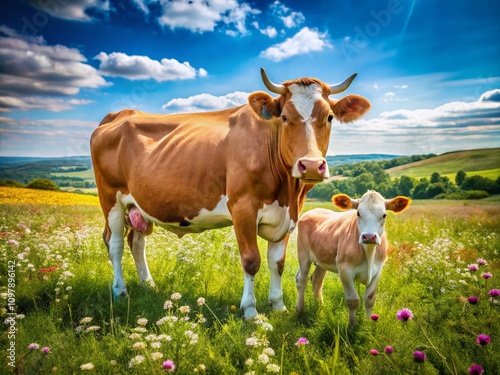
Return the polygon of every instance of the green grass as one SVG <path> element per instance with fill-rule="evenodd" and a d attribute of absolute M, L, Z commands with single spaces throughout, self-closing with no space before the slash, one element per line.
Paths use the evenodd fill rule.
<path fill-rule="evenodd" d="M 464 170 L 469 176 L 478 175 L 494 179 L 500 176 L 500 148 L 494 149 L 487 149 L 462 151 L 444 154 L 429 159 L 396 167 L 385 170 L 393 178 L 398 178 L 404 175 L 411 177 L 418 178 L 430 177 L 435 172 L 449 176 L 453 182 L 456 174 L 459 170 Z"/>
<path fill-rule="evenodd" d="M 7 293 L 7 263 L 16 261 L 15 289 L 16 312 L 23 315 L 16 319 L 16 371 L 3 362 L 2 373 L 44 374 L 52 372 L 66 374 L 81 373 L 80 366 L 91 363 L 96 374 L 161 374 L 163 360 L 173 359 L 178 374 L 220 374 L 271 373 L 278 365 L 280 374 L 465 374 L 473 363 L 482 364 L 486 374 L 500 373 L 500 327 L 500 305 L 488 300 L 487 291 L 499 287 L 500 269 L 500 209 L 497 201 L 476 203 L 451 201 L 416 201 L 408 211 L 388 217 L 387 230 L 392 248 L 380 282 L 374 311 L 381 318 L 376 322 L 367 320 L 361 307 L 356 328 L 348 328 L 342 287 L 336 274 L 329 273 L 325 279 L 323 307 L 315 303 L 308 285 L 305 315 L 298 318 L 293 311 L 297 295 L 294 276 L 298 266 L 295 232 L 290 240 L 283 279 L 284 299 L 289 312 L 273 312 L 266 304 L 270 276 L 265 261 L 265 241 L 259 240 L 263 262 L 256 279 L 257 308 L 262 315 L 260 321 L 244 321 L 238 308 L 243 286 L 243 279 L 237 246 L 232 228 L 185 236 L 182 240 L 158 227 L 148 239 L 148 260 L 158 288 L 153 290 L 140 285 L 131 254 L 127 249 L 123 258 L 125 278 L 131 297 L 117 301 L 111 299 L 112 268 L 101 238 L 103 218 L 97 207 L 0 204 L 0 226 L 1 292 Z M 415 318 L 404 323 L 396 320 L 396 312 L 405 307 L 412 309 Z M 466 271 L 467 265 L 476 262 L 477 258 L 485 258 L 489 263 L 476 272 Z M 426 351 L 427 359 L 423 364 L 414 363 L 412 355 L 416 348 Z M 475 343 L 480 333 L 491 336 L 491 344 L 482 347 Z M 164 310 L 164 301 L 171 300 L 174 292 L 182 295 L 170 309 Z M 0 339 L 0 346 L 8 350 L 10 343 L 5 333 Z M 479 303 L 471 306 L 464 297 L 479 296 Z M 306 337 L 309 343 L 302 346 L 295 345 L 299 337 Z M 395 348 L 392 355 L 382 354 L 387 344 Z M 319 205 L 330 207 L 329 203 L 316 204 L 307 202 L 305 210 Z M 484 272 L 492 272 L 493 278 L 486 280 L 480 276 Z M 39 344 L 39 350 L 27 350 L 30 343 Z M 51 352 L 43 354 L 40 348 L 48 346 Z M 368 352 L 376 348 L 381 354 L 374 356 Z M 39 272 L 50 267 L 57 267 L 53 272 Z M 7 308 L 8 299 L 3 295 L 3 307 Z M 201 296 L 206 300 L 200 307 L 197 302 Z M 87 324 L 82 318 L 93 318 Z M 1 310 L 5 320 L 7 311 Z"/>

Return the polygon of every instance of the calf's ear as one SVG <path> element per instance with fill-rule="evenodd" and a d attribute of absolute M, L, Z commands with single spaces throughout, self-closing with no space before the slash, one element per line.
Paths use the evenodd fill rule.
<path fill-rule="evenodd" d="M 337 194 L 332 197 L 332 203 L 337 207 L 343 210 L 346 210 L 352 208 L 357 208 L 358 204 L 358 201 L 354 200 L 351 199 L 348 195 L 344 194 Z"/>
<path fill-rule="evenodd" d="M 386 201 L 386 209 L 398 213 L 402 212 L 408 208 L 412 202 L 411 199 L 403 196 L 399 196 L 397 197 Z"/>
<path fill-rule="evenodd" d="M 255 113 L 262 119 L 269 120 L 273 117 L 277 117 L 280 116 L 280 111 L 278 101 L 265 92 L 256 92 L 249 95 L 248 100 L 250 106 Z"/>
<path fill-rule="evenodd" d="M 363 97 L 358 95 L 349 95 L 337 101 L 330 100 L 332 110 L 339 121 L 344 123 L 351 122 L 363 116 L 369 110 L 371 106 L 369 101 Z"/>

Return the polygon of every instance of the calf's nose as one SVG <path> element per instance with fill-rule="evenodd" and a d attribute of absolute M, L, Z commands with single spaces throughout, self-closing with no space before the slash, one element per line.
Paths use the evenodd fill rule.
<path fill-rule="evenodd" d="M 377 242 L 378 237 L 376 233 L 363 233 L 361 236 L 361 242 L 364 244 L 378 244 L 378 240 Z"/>

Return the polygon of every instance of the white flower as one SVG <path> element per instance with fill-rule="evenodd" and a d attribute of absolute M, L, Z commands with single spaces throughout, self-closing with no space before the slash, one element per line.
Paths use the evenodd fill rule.
<path fill-rule="evenodd" d="M 275 351 L 272 348 L 268 347 L 263 350 L 263 353 L 269 356 L 273 356 L 275 355 Z"/>
<path fill-rule="evenodd" d="M 129 339 L 134 340 L 139 340 L 143 337 L 140 334 L 136 333 L 132 333 L 129 337 Z"/>
<path fill-rule="evenodd" d="M 153 361 L 155 361 L 159 359 L 163 358 L 163 354 L 159 352 L 155 352 L 151 354 L 151 357 Z"/>
<path fill-rule="evenodd" d="M 95 325 L 94 326 L 90 326 L 84 331 L 87 332 L 96 331 L 100 329 L 100 327 Z"/>
<path fill-rule="evenodd" d="M 129 367 L 132 367 L 143 362 L 145 359 L 145 357 L 141 355 L 137 355 L 137 356 L 131 359 L 129 363 Z"/>
<path fill-rule="evenodd" d="M 149 321 L 145 318 L 141 318 L 137 320 L 137 324 L 141 326 L 146 326 L 148 322 Z"/>
<path fill-rule="evenodd" d="M 182 296 L 180 293 L 173 293 L 171 296 L 171 300 L 176 301 L 180 300 Z"/>
<path fill-rule="evenodd" d="M 263 353 L 258 356 L 258 359 L 259 363 L 265 364 L 269 363 L 269 359 L 268 355 L 267 355 Z"/>
<path fill-rule="evenodd" d="M 245 366 L 246 365 L 249 367 L 253 365 L 254 361 L 252 358 L 248 358 L 245 362 Z"/>
<path fill-rule="evenodd" d="M 163 334 L 159 334 L 161 335 L 158 335 L 157 339 L 163 341 L 171 341 L 172 339 L 173 338 L 169 335 Z"/>
<path fill-rule="evenodd" d="M 198 298 L 197 302 L 198 306 L 201 306 L 205 304 L 205 298 L 201 297 L 199 298 Z"/>
<path fill-rule="evenodd" d="M 245 342 L 247 346 L 251 346 L 255 347 L 259 346 L 259 339 L 253 336 L 251 337 L 246 339 L 246 342 Z"/>
<path fill-rule="evenodd" d="M 164 304 L 164 309 L 171 309 L 173 306 L 173 302 L 171 300 L 167 300 Z"/>
<path fill-rule="evenodd" d="M 94 365 L 91 363 L 85 363 L 87 364 L 82 364 L 80 367 L 81 370 L 90 370 L 94 369 Z"/>
<path fill-rule="evenodd" d="M 133 349 L 136 350 L 142 350 L 146 348 L 146 344 L 143 342 L 136 342 L 135 344 L 134 342 Z"/>
<path fill-rule="evenodd" d="M 153 342 L 150 344 L 151 348 L 155 349 L 159 349 L 161 346 L 161 342 Z"/>
<path fill-rule="evenodd" d="M 186 305 L 187 306 L 183 306 L 179 307 L 179 311 L 182 313 L 186 313 L 186 314 L 190 312 L 191 311 L 190 307 Z"/>
<path fill-rule="evenodd" d="M 273 326 L 270 324 L 266 322 L 263 322 L 261 325 L 261 327 L 267 331 L 269 331 L 273 330 Z"/>
<path fill-rule="evenodd" d="M 280 367 L 278 365 L 274 364 L 268 364 L 266 367 L 267 372 L 272 373 L 279 373 L 280 371 Z"/>
<path fill-rule="evenodd" d="M 147 329 L 143 327 L 135 327 L 133 330 L 137 332 L 144 333 L 148 332 L 147 331 Z"/>
<path fill-rule="evenodd" d="M 145 337 L 146 341 L 153 341 L 157 339 L 157 336 L 154 334 L 150 334 Z"/>

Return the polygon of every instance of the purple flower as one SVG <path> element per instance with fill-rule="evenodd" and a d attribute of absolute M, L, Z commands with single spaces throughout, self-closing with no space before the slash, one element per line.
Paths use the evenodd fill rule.
<path fill-rule="evenodd" d="M 473 305 L 477 304 L 479 299 L 477 296 L 472 296 L 467 298 L 468 302 Z"/>
<path fill-rule="evenodd" d="M 478 258 L 477 261 L 477 262 L 479 265 L 483 265 L 483 266 L 487 265 L 487 261 L 486 260 L 482 258 Z"/>
<path fill-rule="evenodd" d="M 477 336 L 476 343 L 482 346 L 488 345 L 491 341 L 491 337 L 485 334 L 480 334 Z"/>
<path fill-rule="evenodd" d="M 371 355 L 376 356 L 379 354 L 379 353 L 377 349 L 372 349 L 369 351 Z"/>
<path fill-rule="evenodd" d="M 399 310 L 396 315 L 397 319 L 401 321 L 406 321 L 413 318 L 413 314 L 410 309 L 406 308 L 402 308 L 404 309 Z"/>
<path fill-rule="evenodd" d="M 500 289 L 491 289 L 488 293 L 488 295 L 492 297 L 496 297 L 500 296 Z"/>
<path fill-rule="evenodd" d="M 470 264 L 466 267 L 471 271 L 475 271 L 474 272 L 478 270 L 479 268 L 478 264 Z"/>
<path fill-rule="evenodd" d="M 482 276 L 484 279 L 488 279 L 492 277 L 492 274 L 489 272 L 485 272 L 487 273 L 483 273 Z"/>
<path fill-rule="evenodd" d="M 426 358 L 426 354 L 424 352 L 420 351 L 415 351 L 413 354 L 414 361 L 418 363 L 422 363 L 425 362 Z"/>
<path fill-rule="evenodd" d="M 392 354 L 394 351 L 393 347 L 391 346 L 386 346 L 384 350 L 384 353 L 388 354 Z"/>
<path fill-rule="evenodd" d="M 372 314 L 370 317 L 371 320 L 376 321 L 379 319 L 379 315 L 377 314 Z"/>
<path fill-rule="evenodd" d="M 309 341 L 304 337 L 300 337 L 295 344 L 295 345 L 300 347 L 300 346 L 304 345 L 309 344 Z"/>
<path fill-rule="evenodd" d="M 43 347 L 41 350 L 41 352 L 45 354 L 49 353 L 51 349 L 49 348 L 51 347 Z"/>
<path fill-rule="evenodd" d="M 469 374 L 472 375 L 479 375 L 483 374 L 484 370 L 481 365 L 475 364 L 473 364 L 468 370 Z"/>
<path fill-rule="evenodd" d="M 37 350 L 39 347 L 40 346 L 36 343 L 32 343 L 28 345 L 28 349 L 31 350 Z"/>
<path fill-rule="evenodd" d="M 176 367 L 173 361 L 171 360 L 167 360 L 163 362 L 162 367 L 164 369 L 168 371 L 172 372 L 174 371 Z"/>

